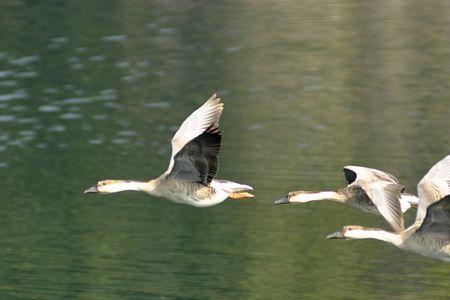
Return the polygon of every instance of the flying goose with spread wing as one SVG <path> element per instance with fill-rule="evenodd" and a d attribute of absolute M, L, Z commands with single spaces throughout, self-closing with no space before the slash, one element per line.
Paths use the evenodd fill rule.
<path fill-rule="evenodd" d="M 432 167 L 419 183 L 417 187 L 419 198 L 418 208 L 416 218 L 414 223 L 405 230 L 404 225 L 403 216 L 400 209 L 399 199 L 402 186 L 392 183 L 384 185 L 373 185 L 362 183 L 365 188 L 368 195 L 378 207 L 385 211 L 383 215 L 395 232 L 390 232 L 376 228 L 370 228 L 354 225 L 346 226 L 332 234 L 328 235 L 327 238 L 351 239 L 365 239 L 369 238 L 381 240 L 392 244 L 402 249 L 426 256 L 435 258 L 450 262 L 450 154 Z"/>
<path fill-rule="evenodd" d="M 285 196 L 275 201 L 275 204 L 304 203 L 314 201 L 328 200 L 349 205 L 362 211 L 379 215 L 383 214 L 377 207 L 360 184 L 362 182 L 367 184 L 377 182 L 393 183 L 398 184 L 399 182 L 396 177 L 388 173 L 376 169 L 357 166 L 345 166 L 343 169 L 348 186 L 336 191 L 322 191 L 318 192 L 308 191 L 294 191 L 289 193 Z M 411 194 L 405 193 L 403 188 L 402 193 L 400 198 L 401 210 L 404 213 L 411 207 L 417 206 L 419 198 Z"/>
<path fill-rule="evenodd" d="M 219 121 L 224 105 L 215 93 L 199 108 L 195 111 L 183 122 L 171 141 L 172 153 L 168 169 L 158 178 L 147 181 L 119 180 L 101 180 L 94 186 L 84 191 L 84 193 L 93 193 L 106 194 L 124 191 L 142 191 L 152 195 L 166 198 L 174 202 L 199 207 L 213 206 L 222 202 L 229 197 L 234 199 L 249 198 L 254 196 L 246 191 L 252 190 L 252 186 L 236 183 L 231 181 L 214 179 L 218 169 L 218 158 L 221 140 L 221 132 L 219 128 Z"/>

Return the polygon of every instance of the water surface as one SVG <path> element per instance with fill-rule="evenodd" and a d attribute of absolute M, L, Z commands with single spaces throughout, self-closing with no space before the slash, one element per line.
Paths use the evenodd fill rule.
<path fill-rule="evenodd" d="M 411 192 L 430 166 L 450 152 L 450 6 L 445 0 L 419 4 L 402 1 L 310 1 L 201 3 L 196 1 L 127 1 L 27 2 L 10 0 L 0 2 L 0 176 L 2 180 L 0 191 L 1 231 L 0 296 L 6 299 L 374 299 L 448 299 L 449 264 L 401 251 L 379 241 L 328 241 L 325 236 L 346 223 L 388 228 L 382 219 L 331 203 L 311 203 L 307 205 L 275 207 L 272 202 L 292 189 L 336 189 L 344 184 L 341 167 L 348 164 L 371 166 L 396 174 Z M 245 201 L 228 201 L 216 207 L 201 209 L 176 204 L 140 193 L 86 197 L 81 191 L 104 178 L 144 179 L 159 175 L 167 168 L 170 151 L 169 140 L 185 117 L 213 93 L 218 91 L 226 105 L 222 119 L 223 143 L 218 177 L 253 185 L 257 198 Z M 413 211 L 406 216 L 408 222 L 414 219 Z"/>

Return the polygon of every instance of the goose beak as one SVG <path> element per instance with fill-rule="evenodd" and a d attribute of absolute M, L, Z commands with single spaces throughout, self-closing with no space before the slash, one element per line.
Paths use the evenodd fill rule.
<path fill-rule="evenodd" d="M 285 204 L 286 204 L 290 203 L 288 195 L 285 196 L 279 199 L 274 202 L 276 205 Z"/>
<path fill-rule="evenodd" d="M 331 234 L 327 235 L 327 239 L 343 239 L 344 237 L 343 232 L 342 234 L 342 230 L 339 230 Z"/>
<path fill-rule="evenodd" d="M 97 188 L 97 186 L 92 186 L 94 187 L 90 187 L 90 188 L 85 190 L 84 192 L 85 194 L 90 193 L 97 193 L 99 192 Z"/>

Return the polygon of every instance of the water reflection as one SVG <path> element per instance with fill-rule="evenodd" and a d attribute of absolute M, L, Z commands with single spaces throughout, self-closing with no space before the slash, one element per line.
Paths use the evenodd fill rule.
<path fill-rule="evenodd" d="M 343 224 L 361 224 L 374 227 L 385 226 L 381 219 L 329 203 L 290 207 L 273 207 L 272 202 L 285 192 L 299 188 L 312 190 L 342 186 L 341 166 L 351 163 L 376 167 L 396 174 L 411 190 L 433 162 L 450 152 L 449 127 L 450 102 L 448 46 L 450 26 L 445 26 L 450 10 L 445 1 L 417 4 L 384 1 L 359 3 L 286 1 L 282 3 L 171 3 L 141 2 L 128 5 L 95 1 L 86 6 L 67 2 L 56 7 L 46 2 L 27 4 L 1 2 L 0 61 L 0 174 L 4 183 L 0 192 L 3 229 L 0 293 L 10 298 L 149 299 L 355 298 L 376 299 L 383 297 L 412 299 L 447 298 L 448 265 L 398 250 L 375 241 L 332 244 L 323 237 Z M 228 202 L 204 211 L 133 193 L 87 198 L 80 193 L 88 184 L 101 178 L 151 178 L 166 169 L 170 150 L 169 140 L 182 120 L 216 90 L 223 97 L 226 109 L 222 119 L 223 139 L 219 177 L 250 183 L 255 187 L 257 198 L 247 202 Z"/>

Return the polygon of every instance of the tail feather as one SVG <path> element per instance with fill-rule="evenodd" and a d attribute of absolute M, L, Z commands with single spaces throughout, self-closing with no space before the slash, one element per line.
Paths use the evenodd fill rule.
<path fill-rule="evenodd" d="M 229 193 L 229 197 L 233 199 L 238 199 L 249 198 L 253 198 L 254 196 L 253 194 L 246 192 L 231 192 L 233 193 Z"/>
<path fill-rule="evenodd" d="M 412 207 L 415 208 L 417 207 L 419 202 L 419 198 L 416 196 L 411 194 L 403 193 L 402 192 L 400 200 L 401 208 L 402 212 L 405 213 L 408 209 Z"/>
<path fill-rule="evenodd" d="M 211 184 L 214 188 L 223 190 L 229 193 L 235 193 L 242 192 L 254 189 L 251 186 L 243 184 L 236 183 L 231 181 L 214 179 L 211 183 Z"/>

